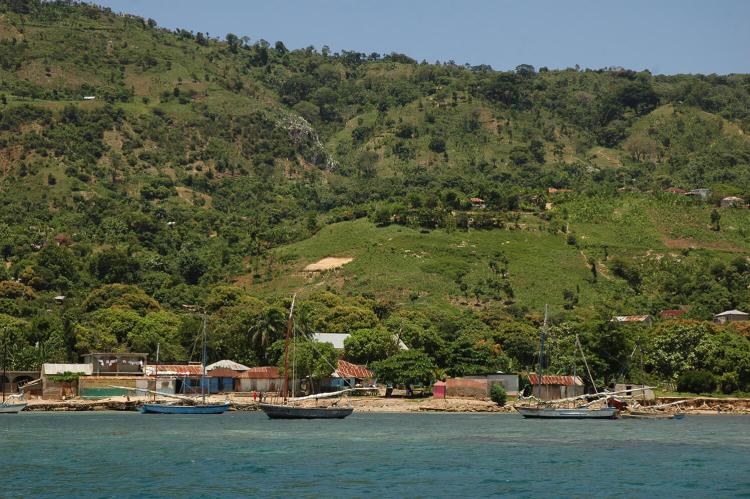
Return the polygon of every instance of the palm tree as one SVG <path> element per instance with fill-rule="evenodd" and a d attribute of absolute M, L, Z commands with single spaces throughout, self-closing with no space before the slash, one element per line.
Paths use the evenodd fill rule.
<path fill-rule="evenodd" d="M 266 350 L 273 342 L 282 337 L 285 330 L 286 318 L 284 311 L 275 306 L 271 306 L 266 308 L 258 315 L 257 320 L 252 323 L 249 328 L 249 333 L 252 344 L 258 354 L 258 358 L 265 360 L 267 359 Z"/>

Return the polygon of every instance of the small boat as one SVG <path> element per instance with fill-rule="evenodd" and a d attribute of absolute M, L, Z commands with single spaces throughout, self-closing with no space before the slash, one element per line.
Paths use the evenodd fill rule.
<path fill-rule="evenodd" d="M 23 393 L 9 395 L 6 401 L 5 392 L 6 366 L 7 352 L 7 341 L 3 351 L 3 361 L 2 378 L 0 381 L 0 392 L 2 392 L 2 402 L 0 402 L 0 414 L 15 414 L 24 410 L 28 406 L 27 402 L 24 398 Z"/>
<path fill-rule="evenodd" d="M 547 328 L 547 321 L 548 311 L 545 305 L 545 314 L 543 327 L 540 331 L 539 370 L 537 377 L 538 381 L 538 398 L 529 397 L 537 402 L 514 406 L 517 412 L 525 418 L 548 419 L 616 419 L 620 410 L 616 407 L 609 407 L 593 408 L 588 404 L 571 407 L 559 407 L 563 404 L 569 405 L 581 402 L 586 396 L 566 399 L 547 401 L 542 401 L 542 388 L 544 383 L 543 372 L 544 345 Z M 580 349 L 580 345 L 576 336 L 577 343 Z"/>
<path fill-rule="evenodd" d="M 618 415 L 618 410 L 613 407 L 609 407 L 593 409 L 587 407 L 575 408 L 532 407 L 516 407 L 516 409 L 524 418 L 555 419 L 615 419 Z"/>
<path fill-rule="evenodd" d="M 281 404 L 267 404 L 263 403 L 259 405 L 261 409 L 270 419 L 343 419 L 353 413 L 353 407 L 304 407 Z"/>
<path fill-rule="evenodd" d="M 353 413 L 353 407 L 337 407 L 335 404 L 327 407 L 309 407 L 294 405 L 295 402 L 299 402 L 306 399 L 316 399 L 339 395 L 350 392 L 352 390 L 345 390 L 328 394 L 314 395 L 291 400 L 288 399 L 288 386 L 289 382 L 288 367 L 288 358 L 290 338 L 292 333 L 293 314 L 296 296 L 292 298 L 287 326 L 284 360 L 284 381 L 282 398 L 283 402 L 279 404 L 269 403 L 260 403 L 260 409 L 271 419 L 342 419 Z"/>
<path fill-rule="evenodd" d="M 230 403 L 216 404 L 200 404 L 196 405 L 170 404 L 144 404 L 141 408 L 141 413 L 156 414 L 221 414 L 230 409 Z"/>
<path fill-rule="evenodd" d="M 177 404 L 177 402 L 159 403 L 143 404 L 140 410 L 144 414 L 194 414 L 198 415 L 211 414 L 221 414 L 229 410 L 230 406 L 228 402 L 217 404 L 210 404 L 206 402 L 206 315 L 203 311 L 203 323 L 202 336 L 203 340 L 202 353 L 201 389 L 202 399 L 201 403 Z M 182 397 L 178 397 L 174 395 L 161 393 L 153 389 L 154 399 L 159 395 L 164 395 L 186 400 L 192 403 L 192 400 Z M 159 347 L 157 343 L 157 358 L 155 379 L 154 384 L 158 378 L 158 363 Z"/>
<path fill-rule="evenodd" d="M 627 419 L 673 419 L 684 419 L 684 413 L 671 413 L 652 411 L 627 411 L 622 413 L 621 413 L 620 417 Z"/>

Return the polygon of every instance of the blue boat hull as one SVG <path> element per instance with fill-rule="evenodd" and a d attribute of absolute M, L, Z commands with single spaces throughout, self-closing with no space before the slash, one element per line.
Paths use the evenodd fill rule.
<path fill-rule="evenodd" d="M 227 403 L 223 404 L 203 405 L 188 406 L 184 405 L 152 404 L 144 404 L 141 408 L 141 412 L 145 414 L 221 414 L 229 410 L 230 405 Z"/>

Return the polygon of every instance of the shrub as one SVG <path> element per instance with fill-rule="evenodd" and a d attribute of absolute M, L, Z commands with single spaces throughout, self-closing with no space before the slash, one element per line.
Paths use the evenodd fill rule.
<path fill-rule="evenodd" d="M 711 373 L 705 370 L 690 370 L 682 373 L 677 381 L 677 389 L 681 392 L 689 392 L 698 394 L 703 393 L 710 393 L 715 391 L 717 383 L 715 376 Z"/>
<path fill-rule="evenodd" d="M 499 384 L 492 384 L 490 392 L 490 399 L 494 402 L 499 406 L 504 406 L 506 402 L 507 398 L 507 393 L 503 386 Z"/>

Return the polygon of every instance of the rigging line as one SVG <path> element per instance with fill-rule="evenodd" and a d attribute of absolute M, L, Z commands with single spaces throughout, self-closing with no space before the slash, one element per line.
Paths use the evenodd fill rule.
<path fill-rule="evenodd" d="M 575 337 L 576 339 L 576 343 L 579 349 L 583 359 L 584 363 L 585 366 L 589 376 L 589 378 L 595 391 L 595 395 L 596 394 L 600 393 L 598 391 L 595 383 L 592 376 L 584 353 L 577 333 L 576 333 Z"/>

